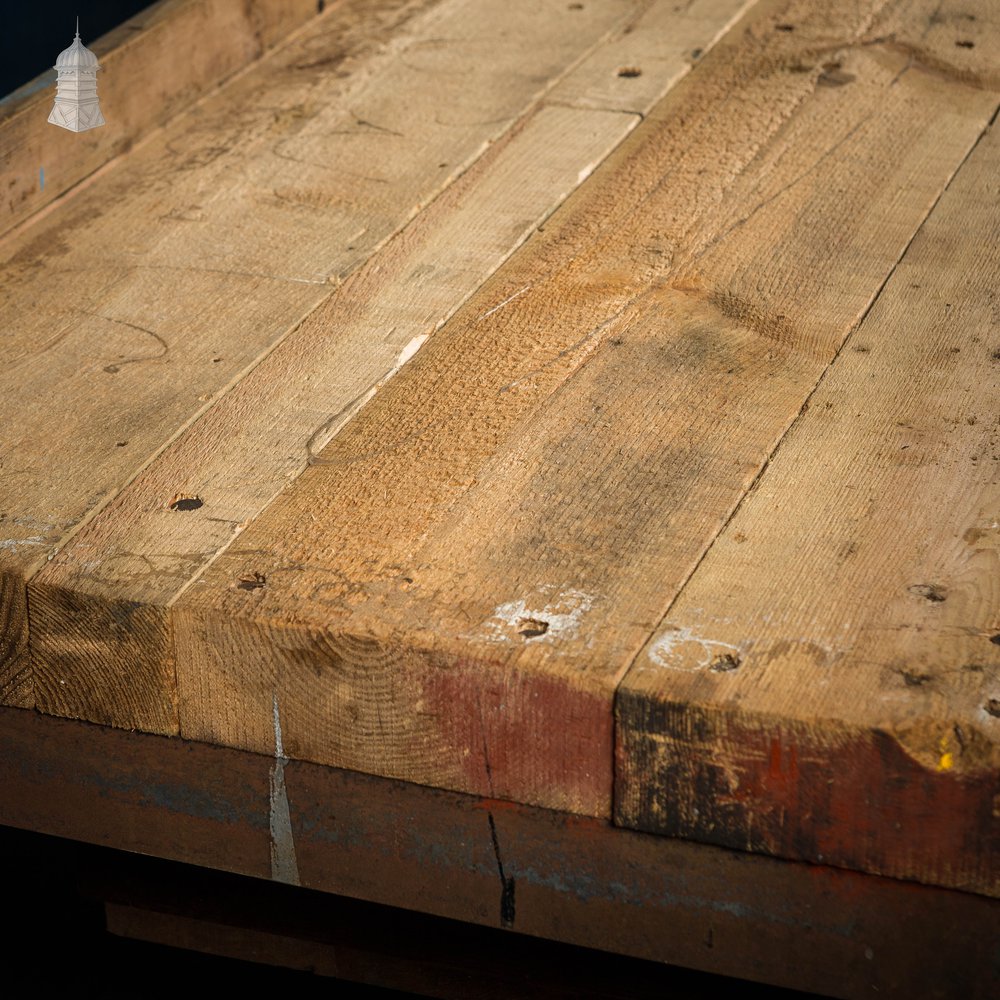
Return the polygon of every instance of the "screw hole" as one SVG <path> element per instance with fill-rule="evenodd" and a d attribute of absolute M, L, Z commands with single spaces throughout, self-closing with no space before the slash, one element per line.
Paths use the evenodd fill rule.
<path fill-rule="evenodd" d="M 203 506 L 204 502 L 200 497 L 192 495 L 183 495 L 179 494 L 173 498 L 169 505 L 169 509 L 183 512 L 196 510 Z"/>
<path fill-rule="evenodd" d="M 549 628 L 549 623 L 543 620 L 530 618 L 523 618 L 518 621 L 518 631 L 520 635 L 526 639 L 538 637 L 546 634 Z"/>

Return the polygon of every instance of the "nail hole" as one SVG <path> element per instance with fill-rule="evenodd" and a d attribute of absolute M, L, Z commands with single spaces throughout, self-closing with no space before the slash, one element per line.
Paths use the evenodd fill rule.
<path fill-rule="evenodd" d="M 710 666 L 710 670 L 716 672 L 727 672 L 735 670 L 740 667 L 741 661 L 738 655 L 731 653 L 725 653 L 715 657 Z"/>
<path fill-rule="evenodd" d="M 573 11 L 578 11 L 584 9 L 584 5 L 581 3 L 570 3 L 566 9 Z"/>
<path fill-rule="evenodd" d="M 636 78 L 642 76 L 642 72 L 641 68 L 628 66 L 620 68 L 617 72 L 617 76 L 621 78 Z"/>
<path fill-rule="evenodd" d="M 124 447 L 126 446 L 128 442 L 126 441 L 117 441 L 115 444 L 116 447 Z"/>
<path fill-rule="evenodd" d="M 179 494 L 170 501 L 169 507 L 171 510 L 184 512 L 195 510 L 203 506 L 203 501 L 200 497 L 193 495 L 183 495 Z"/>
<path fill-rule="evenodd" d="M 956 47 L 962 47 L 960 48 L 971 49 L 975 47 L 975 43 L 969 40 L 959 40 L 955 42 Z"/>
<path fill-rule="evenodd" d="M 900 673 L 906 686 L 911 687 L 920 687 L 928 683 L 932 679 L 930 675 L 901 670 Z"/>
<path fill-rule="evenodd" d="M 549 623 L 543 620 L 530 618 L 523 618 L 518 620 L 518 631 L 520 635 L 526 639 L 534 638 L 546 634 L 549 628 Z"/>
<path fill-rule="evenodd" d="M 989 641 L 995 645 L 1000 646 L 1000 633 L 995 635 L 991 636 Z"/>
<path fill-rule="evenodd" d="M 780 23 L 775 26 L 777 31 L 788 32 L 793 32 L 795 29 L 794 25 L 789 24 L 785 23 Z"/>

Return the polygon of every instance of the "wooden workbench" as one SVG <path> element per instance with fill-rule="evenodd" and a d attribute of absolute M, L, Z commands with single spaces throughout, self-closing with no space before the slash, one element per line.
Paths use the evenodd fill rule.
<path fill-rule="evenodd" d="M 43 124 L 52 95 L 36 85 L 1 105 L 0 380 L 0 822 L 634 955 L 840 995 L 991 993 L 1000 963 L 1000 311 L 1000 12 L 991 0 L 689 0 L 344 0 L 331 4 L 166 0 L 94 46 L 106 128 L 76 135 Z"/>

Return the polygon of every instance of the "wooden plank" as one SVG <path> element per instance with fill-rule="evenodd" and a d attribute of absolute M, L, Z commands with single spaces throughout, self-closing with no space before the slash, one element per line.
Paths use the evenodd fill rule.
<path fill-rule="evenodd" d="M 307 466 L 311 455 L 393 374 L 531 231 L 577 182 L 579 173 L 608 152 L 632 123 L 617 113 L 545 108 L 510 140 L 502 140 L 394 241 L 354 275 L 287 340 L 103 510 L 31 583 L 37 706 L 45 711 L 130 727 L 158 728 L 172 707 L 174 679 L 166 609 L 239 530 Z M 170 500 L 179 495 L 199 498 L 195 510 L 171 510 Z M 254 476 L 246 475 L 246 454 L 253 453 Z M 118 678 L 131 678 L 124 689 Z"/>
<path fill-rule="evenodd" d="M 55 73 L 52 69 L 0 100 L 0 161 L 3 165 L 3 199 L 0 235 L 27 219 L 112 159 L 128 151 L 133 145 L 228 77 L 256 59 L 317 14 L 317 0 L 160 0 L 96 41 L 87 36 L 85 15 L 82 39 L 100 59 L 99 95 L 107 126 L 78 135 L 47 124 L 54 95 Z M 72 22 L 53 26 L 53 61 L 62 47 L 72 40 Z"/>
<path fill-rule="evenodd" d="M 515 888 L 515 932 L 829 995 L 859 997 L 886 993 L 901 996 L 992 996 L 1000 907 L 997 900 L 824 867 L 783 861 L 613 827 L 609 824 L 293 761 L 284 770 L 290 825 L 302 886 L 496 928 L 504 926 L 497 851 Z M 0 823 L 179 861 L 264 877 L 269 874 L 269 774 L 275 759 L 186 741 L 95 726 L 16 709 L 0 709 Z"/>
<path fill-rule="evenodd" d="M 344 2 L 255 68 L 175 122 L 122 164 L 7 245 L 0 299 L 8 324 L 0 386 L 5 416 L 0 507 L 5 526 L 0 571 L 13 578 L 10 594 L 170 442 L 249 370 L 353 271 L 483 153 L 540 95 L 613 29 L 627 24 L 635 4 L 593 3 L 583 18 L 524 0 L 504 10 L 478 0 L 447 0 L 438 4 Z M 124 724 L 176 731 L 172 693 L 159 691 L 170 670 L 150 682 L 135 677 Z M 124 622 L 145 622 L 143 642 L 158 634 L 154 621 L 127 608 L 112 630 L 94 636 L 102 651 L 120 640 Z M 588 130 L 580 140 L 590 156 L 605 148 Z M 489 60 L 481 58 L 486 39 L 495 36 Z"/>
<path fill-rule="evenodd" d="M 711 49 L 752 5 L 754 1 L 735 3 L 731 0 L 697 0 L 681 3 L 670 1 L 647 4 L 624 29 L 561 80 L 548 95 L 547 102 L 581 108 L 628 111 L 645 114 L 687 73 L 695 62 Z"/>
<path fill-rule="evenodd" d="M 1000 224 L 996 184 L 1000 163 L 1000 135 L 995 125 L 979 143 L 917 236 L 865 321 L 851 337 L 752 492 L 698 567 L 619 689 L 618 821 L 630 826 L 807 860 L 816 860 L 1000 895 L 1000 527 L 1000 354 L 998 350 L 996 289 L 1000 276 Z"/>
<path fill-rule="evenodd" d="M 327 446 L 313 465 L 173 604 L 171 619 L 184 735 L 273 752 L 277 710 L 287 755 L 464 791 L 601 816 L 611 810 L 614 693 L 617 683 L 892 269 L 996 107 L 996 95 L 919 63 L 869 34 L 874 8 L 828 11 L 794 3 L 768 5 L 736 39 L 725 38 L 552 219 Z M 905 13 L 917 26 L 933 12 L 917 3 Z M 832 87 L 820 79 L 836 71 L 849 83 Z"/>
<path fill-rule="evenodd" d="M 240 529 L 305 468 L 310 459 L 587 175 L 636 124 L 639 114 L 541 102 L 365 266 L 349 277 L 336 293 L 98 515 L 32 581 L 39 707 L 46 711 L 123 725 L 161 728 L 172 713 L 174 667 L 165 610 Z M 697 23 L 705 48 L 743 2 L 721 5 L 714 0 L 708 17 L 697 17 L 697 5 L 683 18 L 689 29 Z M 586 82 L 605 66 L 603 43 L 569 74 Z M 649 67 L 647 87 L 667 87 L 679 73 L 671 61 Z M 170 500 L 180 495 L 200 498 L 194 510 L 170 510 Z M 637 37 L 628 20 L 608 42 L 619 50 L 622 40 Z M 247 474 L 246 455 L 253 454 L 253 474 Z"/>

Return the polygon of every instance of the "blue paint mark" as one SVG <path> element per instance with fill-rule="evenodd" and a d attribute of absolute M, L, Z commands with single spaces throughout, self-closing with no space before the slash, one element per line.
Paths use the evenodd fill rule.
<path fill-rule="evenodd" d="M 0 106 L 18 101 L 40 91 L 52 86 L 56 81 L 56 73 L 55 69 L 50 69 L 36 79 L 8 94 L 0 97 Z"/>
<path fill-rule="evenodd" d="M 44 167 L 39 167 L 39 179 L 40 191 L 44 191 L 45 178 L 44 171 Z"/>

